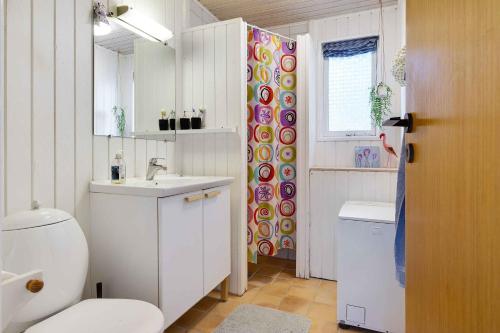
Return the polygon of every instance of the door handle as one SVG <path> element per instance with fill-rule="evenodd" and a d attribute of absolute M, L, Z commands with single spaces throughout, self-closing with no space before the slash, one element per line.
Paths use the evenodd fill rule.
<path fill-rule="evenodd" d="M 211 192 L 205 193 L 205 198 L 213 198 L 218 196 L 222 193 L 219 191 L 213 191 Z"/>
<path fill-rule="evenodd" d="M 189 203 L 201 200 L 202 198 L 203 200 L 203 194 L 199 193 L 201 194 L 196 194 L 191 196 L 185 197 L 184 200 Z"/>
<path fill-rule="evenodd" d="M 383 122 L 382 126 L 404 127 L 405 127 L 405 132 L 410 134 L 413 130 L 414 123 L 413 119 L 413 115 L 410 113 L 406 113 L 403 119 L 399 117 L 392 117 L 389 119 Z"/>

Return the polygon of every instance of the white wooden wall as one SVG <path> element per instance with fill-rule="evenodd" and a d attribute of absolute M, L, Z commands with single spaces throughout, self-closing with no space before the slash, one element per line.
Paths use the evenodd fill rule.
<path fill-rule="evenodd" d="M 336 280 L 337 274 L 336 261 L 336 226 L 339 212 L 344 202 L 349 200 L 393 202 L 395 198 L 396 186 L 396 172 L 385 172 L 335 171 L 325 171 L 311 170 L 310 177 L 311 194 L 310 199 L 310 216 L 311 220 L 310 239 L 310 276 L 333 280 Z"/>
<path fill-rule="evenodd" d="M 314 46 L 317 57 L 316 62 L 317 114 L 324 112 L 323 83 L 323 60 L 321 52 L 321 43 L 329 41 L 353 38 L 365 36 L 378 35 L 379 19 L 379 9 L 310 21 L 309 31 L 314 41 Z M 357 140 L 331 141 L 317 141 L 316 133 L 312 133 L 311 138 L 313 142 L 311 154 L 312 158 L 312 164 L 316 166 L 349 167 L 354 166 L 353 150 L 356 145 L 372 145 L 382 147 L 380 140 L 361 141 Z M 394 116 L 400 116 L 400 91 L 399 86 L 394 80 L 390 72 L 394 57 L 401 46 L 401 36 L 400 13 L 397 6 L 383 7 L 385 46 L 386 81 L 393 90 L 392 111 Z M 393 145 L 399 156 L 400 138 L 400 130 L 387 128 L 383 130 L 387 133 L 389 143 Z M 381 147 L 381 165 L 386 166 L 387 154 Z M 396 167 L 398 163 L 393 159 L 390 166 Z M 379 51 L 379 71 L 381 67 L 380 46 Z"/>
<path fill-rule="evenodd" d="M 183 110 L 206 108 L 205 128 L 229 127 L 238 129 L 237 133 L 225 134 L 177 135 L 175 162 L 179 171 L 185 175 L 203 175 L 232 176 L 235 180 L 231 187 L 232 243 L 232 274 L 237 274 L 242 266 L 246 266 L 246 224 L 243 233 L 241 228 L 246 222 L 246 95 L 246 26 L 241 19 L 234 19 L 193 28 L 183 33 L 182 40 L 183 57 L 182 61 L 183 71 Z M 245 286 L 236 284 L 237 279 L 231 279 L 231 291 L 240 294 Z M 240 248 L 238 245 L 244 244 L 244 248 Z"/>
<path fill-rule="evenodd" d="M 4 141 L 5 153 L 5 194 L 3 198 L 7 214 L 30 208 L 31 200 L 40 200 L 45 207 L 56 207 L 67 211 L 77 217 L 86 231 L 88 223 L 88 184 L 91 178 L 92 162 L 92 75 L 92 38 L 91 1 L 48 0 L 44 1 L 10 0 L 6 2 L 5 77 L 5 92 L 6 100 Z"/>
<path fill-rule="evenodd" d="M 94 146 L 93 167 L 93 179 L 109 179 L 109 165 L 117 150 L 123 150 L 127 166 L 127 177 L 145 177 L 148 159 L 152 157 L 163 157 L 167 159 L 168 173 L 183 173 L 182 164 L 174 161 L 181 161 L 182 150 L 176 150 L 177 143 L 156 142 L 152 140 L 111 138 L 94 136 L 93 141 Z M 209 23 L 212 19 L 208 14 L 204 16 L 199 13 L 207 11 L 203 6 L 194 0 L 132 0 L 127 3 L 166 26 L 174 32 L 174 39 L 171 44 L 176 50 L 176 110 L 178 115 L 182 114 L 183 104 L 183 54 L 182 31 L 193 24 L 192 21 L 202 24 Z M 108 9 L 120 2 L 116 0 L 108 0 Z M 196 13 L 197 17 L 192 18 Z"/>
<path fill-rule="evenodd" d="M 32 200 L 40 200 L 43 207 L 57 207 L 75 215 L 86 234 L 90 222 L 89 183 L 94 175 L 98 178 L 107 177 L 109 156 L 120 147 L 121 139 L 109 139 L 105 137 L 93 137 L 92 60 L 92 0 L 7 0 L 3 2 L 5 10 L 5 42 L 2 48 L 4 70 L 5 97 L 1 145 L 4 152 L 3 168 L 5 174 L 1 199 L 5 215 L 30 208 Z M 181 31 L 182 27 L 188 20 L 189 7 L 186 0 L 132 0 L 134 5 L 175 31 Z M 145 171 L 147 157 L 169 151 L 174 154 L 174 148 L 161 142 L 140 140 L 124 139 L 123 143 L 125 152 L 132 162 L 128 163 L 129 175 L 142 175 Z M 178 16 L 182 20 L 173 20 Z"/>
<path fill-rule="evenodd" d="M 317 122 L 319 113 L 325 112 L 323 101 L 323 60 L 321 52 L 321 43 L 334 40 L 339 40 L 372 35 L 378 35 L 379 19 L 379 10 L 371 10 L 311 21 L 308 28 L 314 42 L 316 87 L 315 108 L 317 114 L 311 114 L 310 163 L 313 168 L 310 174 L 310 217 L 311 221 L 310 240 L 310 271 L 312 276 L 336 280 L 336 223 L 339 210 L 346 200 L 386 201 L 391 202 L 395 200 L 396 180 L 395 170 L 387 171 L 374 171 L 346 170 L 354 166 L 354 147 L 360 145 L 370 145 L 379 146 L 381 151 L 381 166 L 386 166 L 387 154 L 383 149 L 380 140 L 355 140 L 321 141 L 317 140 Z M 390 72 L 393 59 L 401 44 L 400 12 L 397 6 L 383 7 L 385 43 L 386 81 L 393 89 L 392 111 L 395 116 L 400 114 L 400 89 L 398 84 L 394 81 Z M 400 129 L 383 129 L 387 133 L 389 143 L 393 145 L 399 155 L 400 147 Z M 393 168 L 397 166 L 397 162 L 394 158 L 389 166 Z M 381 56 L 379 51 L 379 72 L 380 70 Z M 315 166 L 325 168 L 319 172 Z"/>

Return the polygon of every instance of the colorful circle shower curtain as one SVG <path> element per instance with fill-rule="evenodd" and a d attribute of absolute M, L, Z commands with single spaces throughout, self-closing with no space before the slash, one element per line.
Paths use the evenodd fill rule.
<path fill-rule="evenodd" d="M 295 212 L 296 208 L 296 87 L 296 43 L 291 41 L 282 41 L 281 38 L 256 28 L 248 28 L 247 65 L 247 102 L 248 146 L 247 150 L 248 160 L 248 225 L 247 236 L 249 261 L 256 263 L 258 254 L 270 256 L 276 255 L 280 249 L 295 249 L 296 236 L 295 232 L 296 228 Z"/>

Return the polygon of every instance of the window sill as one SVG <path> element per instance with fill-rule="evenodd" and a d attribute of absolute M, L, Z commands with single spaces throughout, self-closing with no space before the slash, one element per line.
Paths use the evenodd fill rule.
<path fill-rule="evenodd" d="M 379 137 L 376 135 L 372 135 L 374 136 L 353 136 L 333 137 L 320 136 L 316 137 L 316 141 L 319 142 L 340 141 L 380 141 Z"/>

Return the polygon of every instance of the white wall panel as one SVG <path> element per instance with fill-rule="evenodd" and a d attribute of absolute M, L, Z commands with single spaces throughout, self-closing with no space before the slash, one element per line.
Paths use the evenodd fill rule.
<path fill-rule="evenodd" d="M 243 251 L 237 247 L 246 243 L 245 239 L 237 239 L 247 231 L 241 233 L 241 221 L 246 222 L 246 119 L 244 115 L 246 108 L 246 69 L 245 65 L 246 39 L 245 26 L 241 20 L 237 19 L 193 28 L 183 33 L 183 103 L 183 110 L 198 109 L 203 106 L 206 110 L 206 127 L 229 127 L 238 128 L 238 133 L 228 134 L 178 135 L 176 146 L 181 152 L 176 154 L 176 158 L 181 159 L 181 174 L 186 175 L 204 175 L 233 176 L 235 180 L 231 187 L 231 211 L 233 227 L 233 274 L 239 274 L 238 265 L 246 265 L 246 260 L 239 261 L 238 255 Z M 231 292 L 241 293 L 244 286 L 239 286 L 235 277 L 231 282 Z"/>
<path fill-rule="evenodd" d="M 91 179 L 108 179 L 110 156 L 118 146 L 124 150 L 128 168 L 129 176 L 146 176 L 147 152 L 145 140 L 124 139 L 121 145 L 114 140 L 110 147 L 110 138 L 93 136 L 92 59 L 93 55 L 92 38 L 93 25 L 91 12 L 93 0 L 9 0 L 0 2 L 2 8 L 1 31 L 5 26 L 5 34 L 1 40 L 2 50 L 1 75 L 4 79 L 1 91 L 2 113 L 0 124 L 1 142 L 1 168 L 4 172 L 0 185 L 2 189 L 0 215 L 6 215 L 30 208 L 32 199 L 40 200 L 43 207 L 57 207 L 74 214 L 87 235 L 90 222 L 89 183 Z M 181 27 L 189 25 L 189 0 L 131 0 L 131 4 L 137 6 L 174 31 L 179 37 Z M 180 168 L 174 161 L 174 154 L 180 154 L 173 143 L 158 142 L 154 148 L 162 156 L 167 155 L 171 173 Z M 204 23 L 214 19 L 207 13 L 202 11 Z M 176 72 L 177 82 L 182 82 L 182 70 Z M 117 3 L 117 0 L 107 0 L 108 8 Z M 176 96 L 182 96 L 181 89 L 177 89 Z M 182 104 L 182 98 L 177 98 L 178 105 Z M 178 47 L 177 53 L 181 56 L 182 50 Z"/>
<path fill-rule="evenodd" d="M 42 205 L 50 207 L 54 206 L 55 191 L 54 186 L 55 169 L 54 158 L 54 48 L 46 45 L 54 45 L 54 0 L 46 1 L 33 1 L 33 12 L 38 14 L 33 15 L 33 43 L 32 47 L 33 57 L 33 70 L 32 74 L 33 92 L 32 136 L 33 162 L 32 184 L 33 198 L 40 201 Z"/>
<path fill-rule="evenodd" d="M 384 171 L 321 171 L 313 170 L 310 174 L 311 193 L 310 198 L 310 216 L 311 220 L 310 241 L 310 268 L 311 276 L 325 279 L 336 280 L 337 273 L 336 266 L 336 225 L 340 209 L 345 201 L 352 200 L 394 202 L 396 187 L 396 173 Z"/>
<path fill-rule="evenodd" d="M 226 126 L 227 106 L 226 92 L 227 72 L 226 64 L 227 64 L 227 25 L 216 25 L 214 35 L 215 41 L 215 60 L 214 64 L 215 72 L 215 126 L 217 128 Z"/>
<path fill-rule="evenodd" d="M 323 87 L 323 61 L 321 53 L 321 43 L 329 41 L 339 40 L 379 34 L 379 10 L 366 11 L 310 21 L 310 33 L 314 41 L 317 57 L 316 61 L 317 113 L 327 112 L 324 108 Z M 312 153 L 312 164 L 318 166 L 341 167 L 354 167 L 354 147 L 360 145 L 380 146 L 381 154 L 381 166 L 386 167 L 388 155 L 383 149 L 381 141 L 377 139 L 366 141 L 355 140 L 333 141 L 317 141 L 317 133 L 310 133 L 313 141 Z M 400 23 L 398 7 L 394 6 L 383 7 L 384 32 L 385 36 L 385 80 L 393 90 L 392 106 L 392 113 L 395 117 L 400 114 L 400 87 L 394 80 L 390 72 L 393 59 L 400 46 Z M 395 149 L 398 154 L 400 149 L 400 130 L 386 127 L 384 131 L 387 135 L 387 140 Z M 381 81 L 381 52 L 383 39 L 379 45 L 378 80 Z M 389 167 L 397 167 L 397 161 L 392 158 Z"/>
<path fill-rule="evenodd" d="M 75 69 L 75 152 L 76 159 L 75 168 L 75 215 L 87 236 L 90 223 L 90 197 L 88 191 L 89 183 L 92 178 L 92 154 L 93 142 L 91 133 L 93 128 L 92 119 L 92 109 L 93 101 L 92 88 L 93 84 L 92 79 L 92 41 L 93 21 L 91 15 L 84 15 L 88 13 L 92 5 L 89 1 L 75 1 L 75 62 L 77 65 Z"/>
<path fill-rule="evenodd" d="M 32 111 L 31 50 L 31 1 L 27 0 L 6 1 L 6 18 L 5 43 L 6 47 L 5 64 L 5 127 L 5 204 L 6 214 L 29 208 L 32 198 L 32 155 L 31 124 Z"/>
<path fill-rule="evenodd" d="M 55 21 L 56 28 L 55 35 L 55 135 L 55 165 L 56 169 L 55 180 L 55 206 L 74 215 L 75 195 L 75 76 L 75 41 L 74 37 L 75 29 L 75 19 L 74 2 L 65 0 L 56 0 Z"/>

